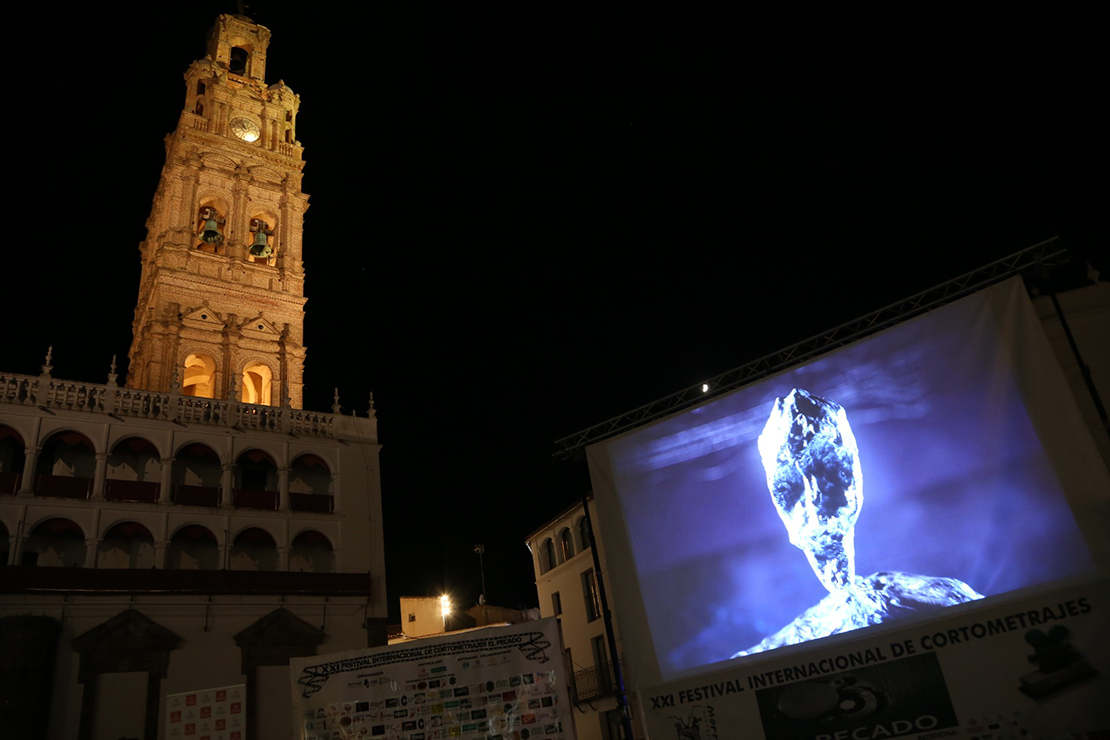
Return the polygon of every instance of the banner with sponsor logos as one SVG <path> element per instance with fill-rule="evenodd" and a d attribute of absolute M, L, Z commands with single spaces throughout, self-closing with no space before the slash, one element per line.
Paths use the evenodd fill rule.
<path fill-rule="evenodd" d="M 166 695 L 166 740 L 246 740 L 246 690 L 244 684 Z"/>
<path fill-rule="evenodd" d="M 568 677 L 564 674 L 557 624 L 553 618 L 509 626 L 487 628 L 416 640 L 392 646 L 290 660 L 294 723 L 300 740 L 443 740 L 448 738 L 460 740 L 575 740 L 568 690 Z"/>
<path fill-rule="evenodd" d="M 990 740 L 1105 740 L 1110 732 L 1110 580 L 1098 580 L 987 607 L 955 609 L 950 617 L 903 628 L 842 635 L 823 640 L 827 647 L 815 650 L 811 644 L 735 660 L 734 668 L 709 675 L 677 681 L 641 691 L 641 707 L 650 740 L 872 740 L 888 738 Z"/>

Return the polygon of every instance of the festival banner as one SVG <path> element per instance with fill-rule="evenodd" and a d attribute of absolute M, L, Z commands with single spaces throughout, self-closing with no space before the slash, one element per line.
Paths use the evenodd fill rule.
<path fill-rule="evenodd" d="M 392 646 L 290 660 L 294 722 L 300 740 L 346 740 L 350 738 L 377 740 L 575 740 L 568 689 L 569 678 L 563 668 L 557 622 L 547 619 L 510 626 L 494 627 L 420 639 Z"/>
<path fill-rule="evenodd" d="M 992 605 L 954 610 L 951 616 L 907 627 L 835 636 L 816 643 L 776 651 L 763 661 L 755 656 L 737 658 L 733 669 L 665 684 L 640 692 L 644 722 L 650 740 L 847 740 L 963 738 L 967 740 L 1104 740 L 1110 736 L 1110 581 L 1098 580 Z"/>
<path fill-rule="evenodd" d="M 246 692 L 244 684 L 167 695 L 166 726 L 165 737 L 169 740 L 246 740 Z"/>

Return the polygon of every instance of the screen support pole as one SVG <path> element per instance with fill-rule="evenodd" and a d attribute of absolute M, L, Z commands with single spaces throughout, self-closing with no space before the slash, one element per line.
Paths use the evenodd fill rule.
<path fill-rule="evenodd" d="M 589 537 L 599 593 L 605 630 L 614 674 L 613 678 L 616 685 L 616 700 L 621 719 L 623 740 L 634 740 L 631 719 L 623 673 L 619 658 L 612 618 L 607 599 L 604 579 L 589 506 L 590 492 L 585 492 L 582 499 L 585 520 Z"/>
<path fill-rule="evenodd" d="M 1104 430 L 1110 436 L 1110 420 L 1093 381 L 1089 366 L 1084 362 L 1077 344 L 1071 331 L 1064 312 L 1057 298 L 1056 292 L 1051 292 L 1050 297 L 1064 332 L 1098 414 Z"/>

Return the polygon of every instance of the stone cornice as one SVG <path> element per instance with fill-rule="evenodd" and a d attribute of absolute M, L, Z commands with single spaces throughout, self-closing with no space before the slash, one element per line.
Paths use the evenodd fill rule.
<path fill-rule="evenodd" d="M 182 141 L 190 141 L 203 142 L 211 146 L 213 150 L 222 150 L 239 154 L 245 157 L 252 157 L 287 169 L 292 173 L 299 174 L 303 169 L 305 163 L 303 159 L 303 147 L 296 146 L 292 147 L 297 156 L 288 156 L 274 150 L 264 149 L 257 145 L 241 142 L 231 137 L 197 129 L 179 124 L 174 134 Z"/>

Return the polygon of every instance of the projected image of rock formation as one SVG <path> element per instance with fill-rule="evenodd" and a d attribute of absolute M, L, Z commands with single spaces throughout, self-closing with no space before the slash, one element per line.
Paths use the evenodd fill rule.
<path fill-rule="evenodd" d="M 844 409 L 836 403 L 796 388 L 776 401 L 758 444 L 772 500 L 787 529 L 791 543 L 804 552 L 815 574 L 830 594 L 779 631 L 732 657 L 739 657 L 863 627 L 913 613 L 923 613 L 984 597 L 959 579 L 880 571 L 865 578 L 854 574 L 854 528 L 863 503 L 862 474 L 858 449 Z"/>

